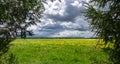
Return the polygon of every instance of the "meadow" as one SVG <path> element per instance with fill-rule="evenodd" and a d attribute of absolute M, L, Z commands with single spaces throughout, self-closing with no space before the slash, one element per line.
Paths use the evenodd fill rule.
<path fill-rule="evenodd" d="M 101 49 L 103 48 L 96 47 L 96 45 L 98 41 L 97 39 L 18 39 L 12 42 L 11 43 L 11 47 L 9 52 L 11 52 L 15 54 L 18 60 L 19 64 L 106 64 L 108 61 L 108 57 L 107 53 L 106 53 Z"/>

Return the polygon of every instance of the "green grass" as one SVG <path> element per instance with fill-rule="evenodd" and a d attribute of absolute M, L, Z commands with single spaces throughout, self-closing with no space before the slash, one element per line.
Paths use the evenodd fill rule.
<path fill-rule="evenodd" d="M 96 39 L 18 39 L 12 42 L 11 43 L 11 47 L 10 52 L 12 52 L 17 56 L 19 63 L 20 64 L 105 64 L 105 62 L 108 62 L 108 56 L 103 50 L 99 48 L 95 48 L 97 41 Z"/>

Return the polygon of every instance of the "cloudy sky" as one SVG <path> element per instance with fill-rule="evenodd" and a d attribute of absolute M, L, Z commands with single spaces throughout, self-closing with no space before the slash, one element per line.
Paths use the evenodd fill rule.
<path fill-rule="evenodd" d="M 36 26 L 34 26 L 30 27 L 31 31 L 32 29 L 35 35 L 32 36 L 37 37 L 92 37 L 94 36 L 94 32 L 91 32 L 89 27 L 89 23 L 86 21 L 84 15 L 83 17 L 83 13 L 86 9 L 83 5 L 83 1 L 86 1 L 84 0 L 61 0 L 61 2 L 60 2 L 57 0 L 53 2 L 52 2 L 49 0 L 47 0 L 47 4 L 44 4 L 45 8 L 44 15 L 45 16 L 41 18 L 41 23 L 37 23 L 39 24 Z M 89 0 L 85 0 L 87 1 Z"/>

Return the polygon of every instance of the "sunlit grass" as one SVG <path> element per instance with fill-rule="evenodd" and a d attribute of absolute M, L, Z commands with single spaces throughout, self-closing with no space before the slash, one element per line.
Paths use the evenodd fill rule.
<path fill-rule="evenodd" d="M 79 46 L 80 45 L 91 46 L 95 46 L 98 41 L 99 40 L 93 39 L 18 39 L 13 42 L 11 43 L 16 44 L 21 44 L 22 45 L 27 44 L 31 44 L 44 45 L 54 44 L 55 46 L 56 44 L 63 45 L 75 45 Z"/>
<path fill-rule="evenodd" d="M 103 63 L 107 62 L 108 55 L 101 49 L 99 48 L 95 48 L 96 44 L 99 41 L 95 39 L 18 39 L 10 43 L 12 44 L 10 52 L 13 52 L 17 57 L 20 64 L 105 64 Z"/>

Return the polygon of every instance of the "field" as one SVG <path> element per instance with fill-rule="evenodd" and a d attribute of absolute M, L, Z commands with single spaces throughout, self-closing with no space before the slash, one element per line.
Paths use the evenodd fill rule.
<path fill-rule="evenodd" d="M 17 56 L 19 63 L 20 64 L 106 64 L 107 61 L 108 63 L 108 57 L 107 53 L 106 53 L 100 48 L 96 48 L 96 46 L 97 40 L 95 39 L 18 39 L 16 40 L 12 42 L 11 41 L 11 45 L 10 52 L 12 52 Z"/>

